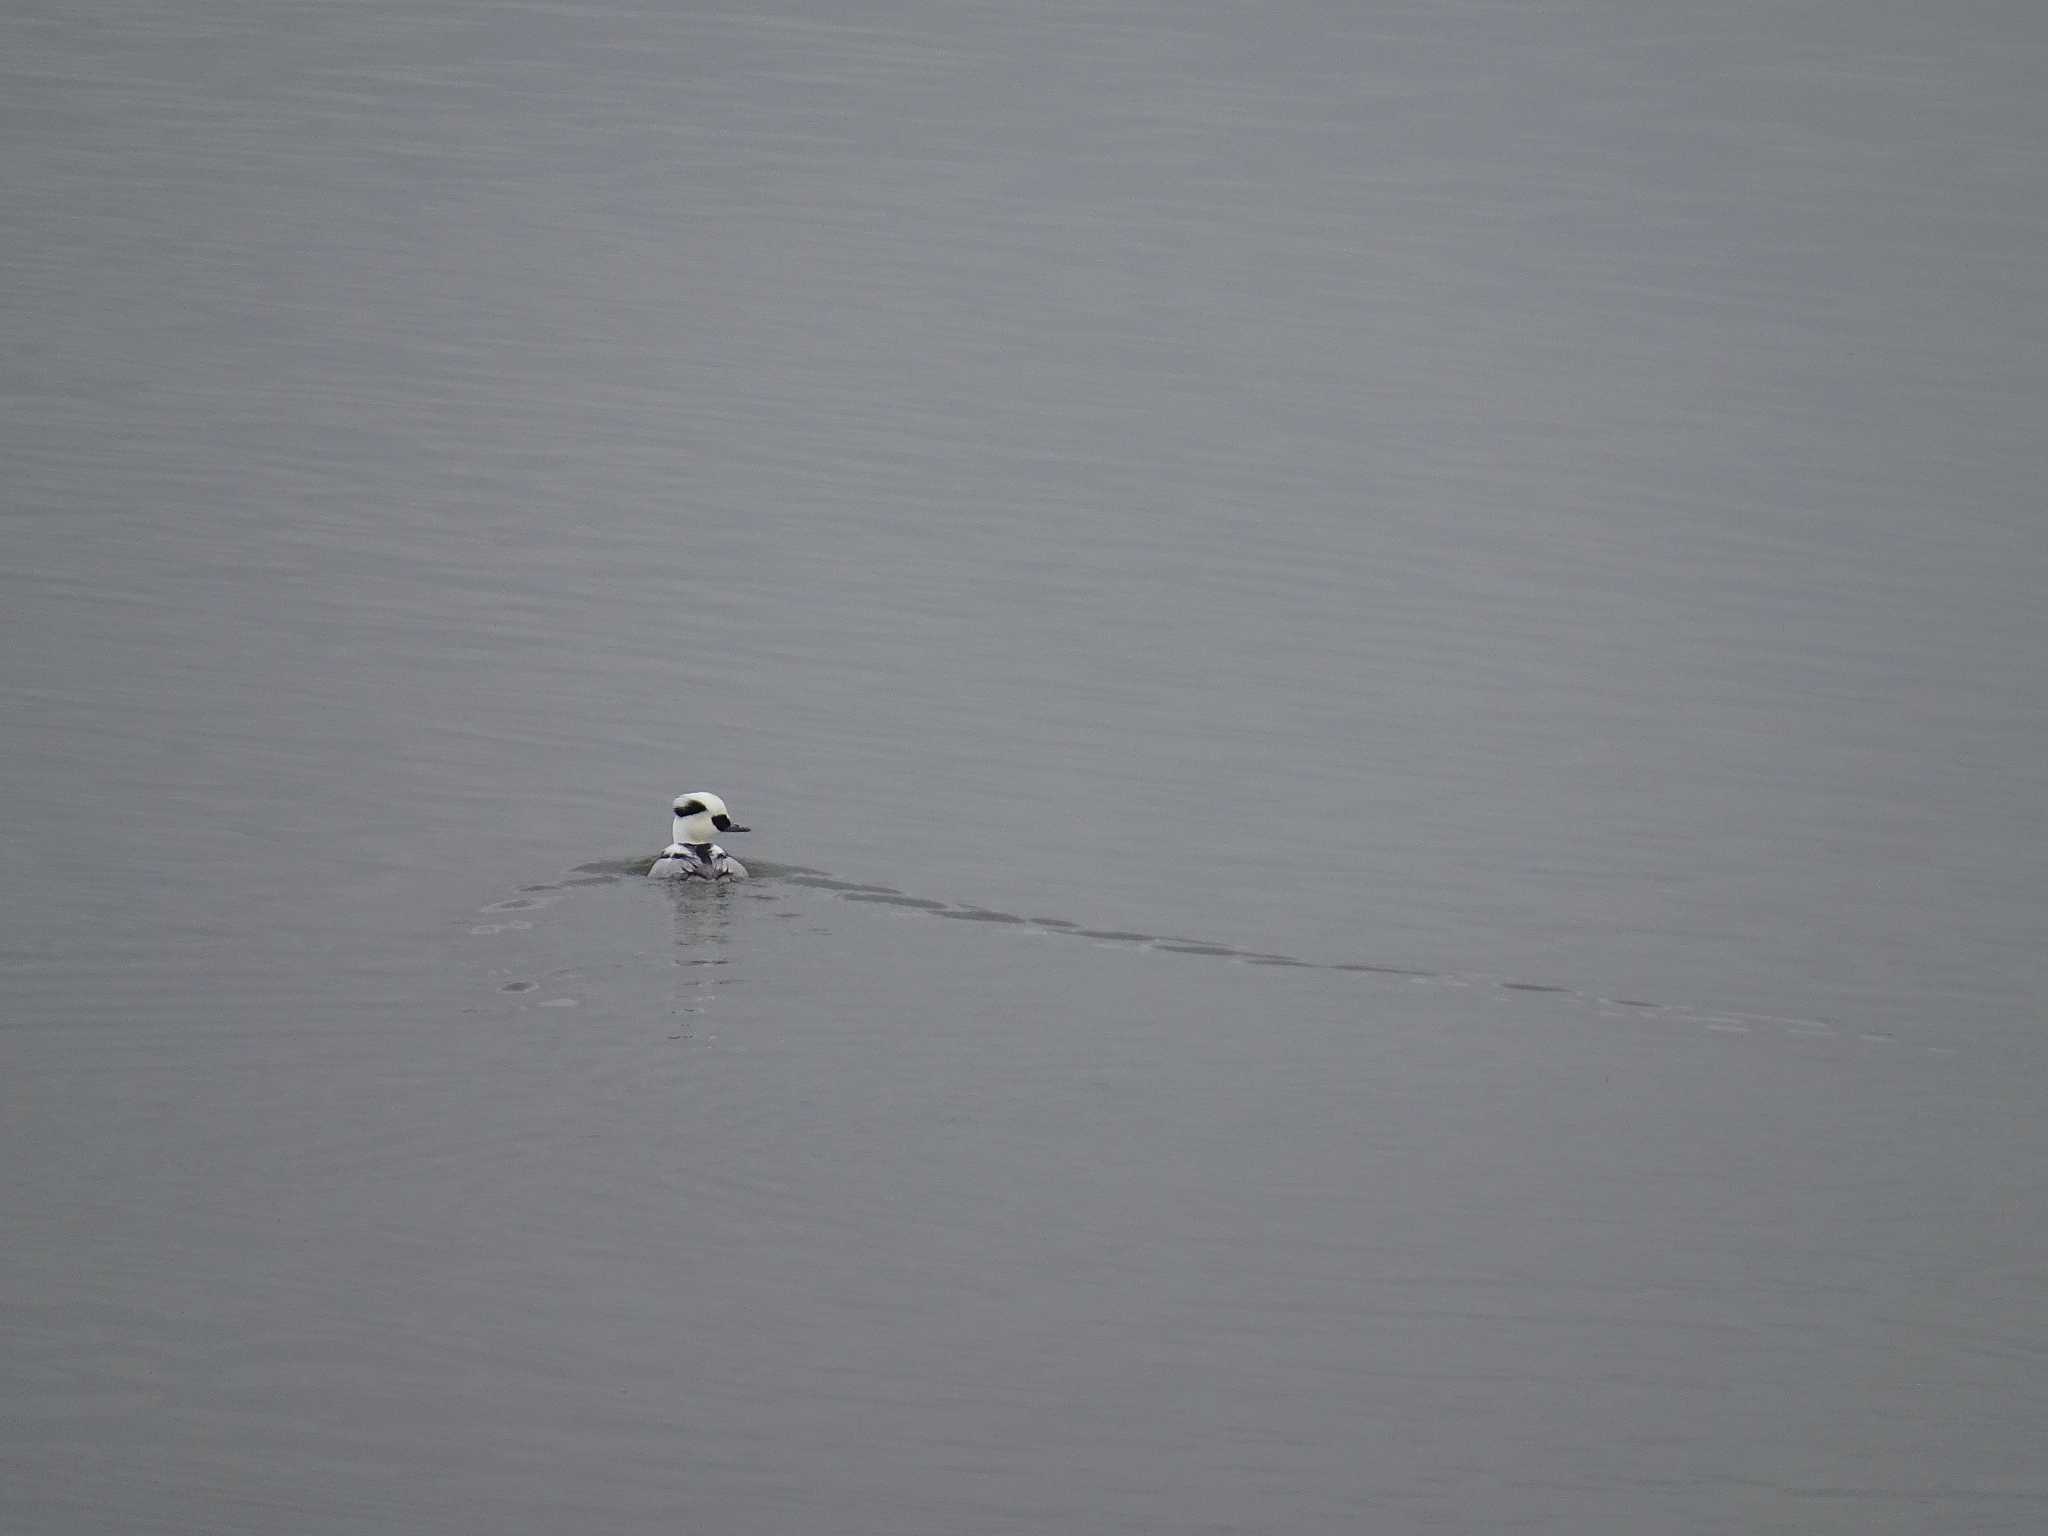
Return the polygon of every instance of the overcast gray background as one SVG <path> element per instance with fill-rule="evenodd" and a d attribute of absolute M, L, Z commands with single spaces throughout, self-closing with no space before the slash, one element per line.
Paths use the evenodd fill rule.
<path fill-rule="evenodd" d="M 0 628 L 4 750 L 0 1522 L 20 1531 L 1411 1532 L 2037 1532 L 2048 1519 L 2048 1094 L 2040 1001 L 2048 792 L 2048 451 L 2048 18 L 2026 4 L 1718 3 L 560 5 L 177 3 L 16 6 L 0 22 Z M 632 876 L 687 788 L 718 789 L 757 831 L 730 844 L 765 877 L 740 891 L 676 893 Z"/>

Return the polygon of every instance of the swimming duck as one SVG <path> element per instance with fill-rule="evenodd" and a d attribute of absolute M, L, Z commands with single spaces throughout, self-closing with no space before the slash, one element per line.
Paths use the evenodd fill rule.
<path fill-rule="evenodd" d="M 651 878 L 720 880 L 747 878 L 747 868 L 712 841 L 715 833 L 750 831 L 732 821 L 724 802 L 716 793 L 690 792 L 678 796 L 673 803 L 673 840 L 648 871 Z"/>

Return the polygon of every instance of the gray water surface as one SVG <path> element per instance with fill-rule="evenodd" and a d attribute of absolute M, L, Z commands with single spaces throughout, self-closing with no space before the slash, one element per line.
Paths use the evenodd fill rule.
<path fill-rule="evenodd" d="M 0 23 L 0 693 L 7 715 L 0 1058 L 0 1526 L 30 1532 L 1082 1532 L 2035 1533 L 2048 1521 L 2048 1045 L 2041 1036 L 2048 764 L 2048 368 L 2048 25 L 2026 6 L 1532 3 L 703 6 L 177 4 L 14 8 Z M 718 790 L 749 825 L 747 886 L 682 892 L 638 878 L 688 788 Z"/>

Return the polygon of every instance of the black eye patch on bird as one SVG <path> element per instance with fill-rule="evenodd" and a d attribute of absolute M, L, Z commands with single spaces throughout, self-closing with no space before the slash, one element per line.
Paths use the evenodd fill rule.
<path fill-rule="evenodd" d="M 722 831 L 728 831 L 732 829 L 732 821 L 728 815 L 718 814 L 712 818 L 715 829 Z"/>

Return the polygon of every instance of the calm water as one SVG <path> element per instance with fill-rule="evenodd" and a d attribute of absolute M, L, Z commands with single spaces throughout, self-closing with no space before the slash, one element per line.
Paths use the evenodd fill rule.
<path fill-rule="evenodd" d="M 0 1055 L 0 1526 L 25 1532 L 1082 1532 L 2035 1533 L 2048 1521 L 2048 1044 L 2041 1029 L 2048 789 L 2048 266 L 2048 20 L 2026 5 L 1594 3 L 527 6 L 176 2 L 12 8 L 0 25 L 1 694 L 7 723 Z M 728 797 L 759 881 L 684 893 L 637 879 L 677 791 Z"/>

